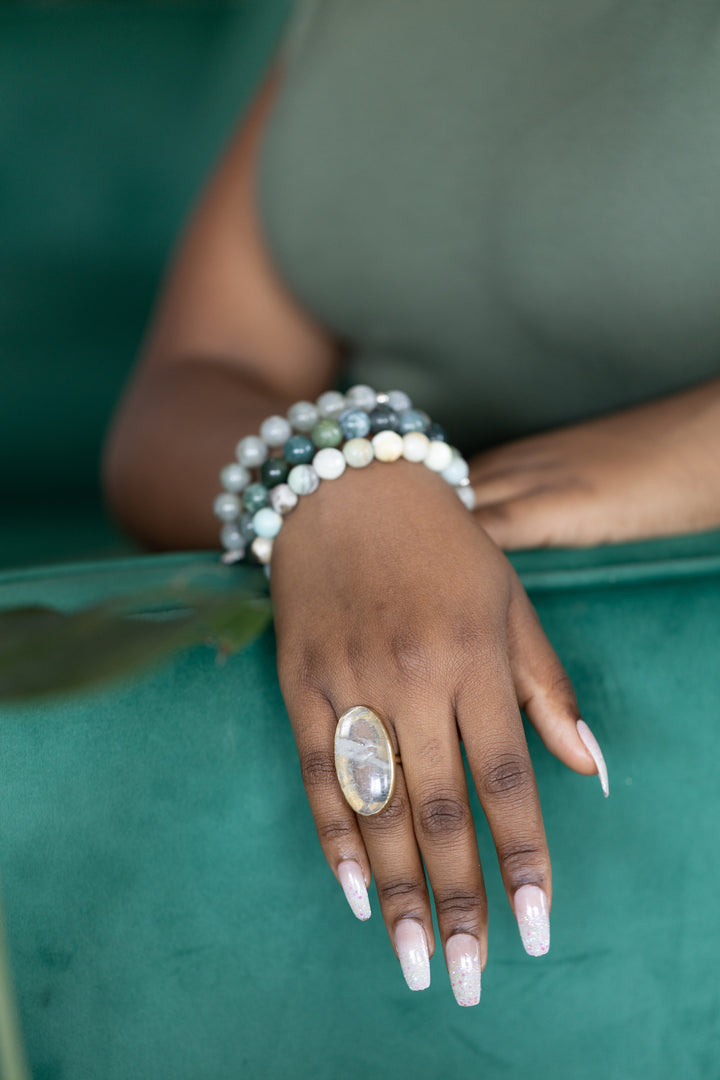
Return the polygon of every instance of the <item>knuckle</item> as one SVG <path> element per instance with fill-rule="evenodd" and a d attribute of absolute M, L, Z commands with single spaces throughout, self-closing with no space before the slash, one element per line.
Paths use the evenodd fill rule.
<path fill-rule="evenodd" d="M 434 649 L 429 641 L 419 634 L 410 630 L 399 629 L 390 635 L 388 642 L 388 652 L 396 674 L 404 684 L 427 683 L 431 675 L 434 664 Z"/>
<path fill-rule="evenodd" d="M 337 776 L 333 753 L 322 750 L 304 752 L 300 759 L 301 773 L 304 785 L 308 789 L 316 790 L 337 786 Z"/>
<path fill-rule="evenodd" d="M 500 844 L 497 848 L 498 861 L 503 870 L 512 880 L 514 887 L 519 887 L 524 884 L 535 884 L 543 875 L 547 857 L 546 846 L 542 839 Z"/>
<path fill-rule="evenodd" d="M 399 878 L 380 883 L 376 883 L 379 897 L 382 904 L 398 900 L 409 900 L 417 904 L 424 900 L 425 887 L 423 883 L 417 880 Z"/>
<path fill-rule="evenodd" d="M 346 839 L 354 834 L 355 830 L 355 824 L 351 821 L 337 819 L 333 819 L 325 822 L 316 823 L 317 834 L 321 844 L 330 843 Z"/>
<path fill-rule="evenodd" d="M 404 797 L 396 793 L 386 807 L 378 814 L 361 818 L 362 826 L 365 830 L 381 833 L 392 830 L 405 823 L 409 815 L 408 805 Z"/>
<path fill-rule="evenodd" d="M 436 795 L 422 801 L 417 811 L 416 818 L 417 828 L 423 838 L 428 840 L 443 839 L 456 835 L 467 828 L 470 818 L 469 806 L 458 796 Z"/>
<path fill-rule="evenodd" d="M 446 920 L 456 918 L 462 920 L 469 915 L 476 915 L 482 906 L 483 899 L 479 893 L 474 891 L 458 892 L 439 896 L 436 890 L 434 897 L 436 911 L 439 919 Z"/>
<path fill-rule="evenodd" d="M 521 794 L 525 793 L 532 785 L 532 770 L 529 760 L 520 754 L 505 754 L 495 759 L 482 777 L 482 792 L 489 797 L 502 797 Z"/>

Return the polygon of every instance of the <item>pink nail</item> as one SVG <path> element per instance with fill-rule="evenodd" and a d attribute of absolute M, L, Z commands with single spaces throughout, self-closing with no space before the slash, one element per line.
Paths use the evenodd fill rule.
<path fill-rule="evenodd" d="M 427 989 L 430 984 L 430 974 L 428 944 L 424 929 L 420 923 L 413 919 L 405 918 L 398 924 L 395 934 L 395 944 L 404 977 L 409 988 L 414 991 Z"/>
<path fill-rule="evenodd" d="M 354 860 L 345 860 L 338 865 L 338 877 L 346 898 L 354 914 L 359 920 L 364 921 L 370 918 L 371 912 L 368 894 L 361 867 Z"/>
<path fill-rule="evenodd" d="M 596 766 L 603 793 L 606 798 L 609 796 L 609 784 L 607 767 L 602 752 L 598 743 L 587 724 L 582 720 L 578 720 L 576 726 L 580 738 L 593 759 Z"/>
<path fill-rule="evenodd" d="M 481 993 L 481 976 L 479 952 L 479 943 L 475 937 L 465 934 L 455 934 L 446 943 L 446 960 L 455 999 L 460 1006 L 473 1006 L 479 1004 Z"/>
<path fill-rule="evenodd" d="M 543 890 L 536 886 L 528 885 L 521 887 L 514 895 L 514 907 L 523 945 L 527 953 L 532 956 L 541 956 L 548 952 L 550 943 L 550 931 L 547 898 Z"/>

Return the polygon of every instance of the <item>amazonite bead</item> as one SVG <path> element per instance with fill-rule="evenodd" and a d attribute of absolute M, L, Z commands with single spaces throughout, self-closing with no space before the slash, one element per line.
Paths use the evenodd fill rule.
<path fill-rule="evenodd" d="M 321 417 L 332 418 L 336 418 L 348 406 L 344 395 L 336 391 L 329 391 L 320 395 L 316 402 L 317 407 Z"/>
<path fill-rule="evenodd" d="M 264 565 L 269 563 L 272 555 L 273 547 L 273 539 L 265 537 L 257 537 L 251 544 L 251 550 L 258 562 Z"/>
<path fill-rule="evenodd" d="M 373 437 L 372 441 L 372 445 L 375 458 L 379 461 L 386 462 L 394 462 L 403 456 L 403 437 L 394 431 L 386 430 L 380 432 Z"/>
<path fill-rule="evenodd" d="M 346 461 L 344 455 L 339 449 L 333 448 L 325 448 L 318 451 L 313 460 L 313 466 L 320 478 L 330 480 L 335 479 L 342 475 L 346 468 Z"/>
<path fill-rule="evenodd" d="M 341 426 L 335 419 L 325 418 L 318 421 L 312 429 L 311 436 L 313 442 L 316 448 L 321 449 L 329 447 L 337 447 L 343 440 L 343 434 Z"/>
<path fill-rule="evenodd" d="M 393 410 L 399 413 L 408 410 L 412 409 L 412 402 L 410 397 L 405 391 L 399 390 L 392 390 L 387 393 L 388 404 Z"/>
<path fill-rule="evenodd" d="M 236 449 L 236 456 L 240 464 L 249 469 L 255 468 L 259 468 L 267 458 L 268 454 L 268 450 L 264 441 L 257 436 L 247 436 L 238 443 Z"/>
<path fill-rule="evenodd" d="M 372 444 L 367 438 L 352 438 L 344 445 L 342 453 L 348 465 L 354 468 L 361 468 L 370 464 L 374 459 L 374 452 Z"/>
<path fill-rule="evenodd" d="M 431 441 L 424 461 L 424 464 L 433 471 L 440 473 L 449 466 L 453 456 L 452 449 L 447 443 L 439 441 Z"/>
<path fill-rule="evenodd" d="M 382 811 L 392 797 L 395 784 L 395 760 L 393 747 L 387 732 L 380 718 L 371 710 L 363 706 L 355 706 L 342 715 L 336 729 L 334 745 L 336 771 L 344 797 L 355 812 L 363 816 L 371 816 Z"/>
<path fill-rule="evenodd" d="M 474 489 L 469 485 L 465 486 L 459 486 L 455 488 L 459 498 L 467 508 L 468 510 L 473 511 L 476 507 L 476 497 Z"/>
<path fill-rule="evenodd" d="M 458 485 L 469 477 L 469 464 L 459 454 L 455 454 L 447 467 L 443 469 L 441 475 L 447 482 L 454 486 Z"/>
<path fill-rule="evenodd" d="M 235 494 L 226 492 L 218 495 L 215 500 L 213 507 L 215 516 L 222 522 L 230 522 L 235 520 L 239 516 L 241 509 L 241 499 Z"/>
<path fill-rule="evenodd" d="M 426 435 L 421 432 L 411 432 L 403 436 L 403 457 L 410 462 L 420 463 L 424 461 L 430 445 L 430 441 Z"/>
<path fill-rule="evenodd" d="M 292 433 L 292 427 L 285 417 L 277 415 L 273 415 L 264 420 L 260 428 L 260 437 L 269 447 L 276 448 L 281 447 L 290 437 Z"/>
<path fill-rule="evenodd" d="M 371 387 L 364 384 L 357 384 L 350 388 L 346 394 L 346 398 L 348 406 L 369 412 L 374 408 L 377 403 L 377 392 Z"/>
<path fill-rule="evenodd" d="M 320 482 L 320 478 L 312 465 L 303 464 L 296 466 L 291 470 L 287 481 L 288 485 L 295 494 L 299 496 L 310 494 L 317 490 Z"/>
<path fill-rule="evenodd" d="M 241 493 L 251 480 L 251 475 L 248 469 L 238 463 L 230 463 L 223 468 L 220 473 L 220 482 L 225 491 L 233 493 Z"/>
<path fill-rule="evenodd" d="M 272 539 L 278 534 L 282 526 L 282 516 L 270 507 L 264 507 L 256 512 L 253 518 L 253 528 L 257 537 Z"/>
<path fill-rule="evenodd" d="M 288 409 L 287 417 L 293 428 L 299 432 L 306 433 L 310 431 L 319 418 L 319 412 L 317 408 L 313 403 L 306 401 L 299 401 Z"/>
<path fill-rule="evenodd" d="M 299 500 L 298 495 L 294 493 L 287 483 L 282 483 L 271 489 L 269 493 L 269 501 L 270 505 L 278 514 L 285 515 L 295 508 Z"/>

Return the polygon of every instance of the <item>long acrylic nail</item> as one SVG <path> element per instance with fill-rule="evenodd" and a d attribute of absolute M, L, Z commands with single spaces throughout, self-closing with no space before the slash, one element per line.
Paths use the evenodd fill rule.
<path fill-rule="evenodd" d="M 606 798 L 609 796 L 609 784 L 607 767 L 600 746 L 587 724 L 582 720 L 578 720 L 576 725 L 578 733 L 583 743 L 593 759 L 596 766 L 603 793 Z"/>
<path fill-rule="evenodd" d="M 521 887 L 514 895 L 514 908 L 523 945 L 527 953 L 532 956 L 541 956 L 548 952 L 550 943 L 550 931 L 547 898 L 543 890 L 536 886 L 528 885 Z"/>
<path fill-rule="evenodd" d="M 429 956 L 427 940 L 423 926 L 415 920 L 407 918 L 402 920 L 397 926 L 395 933 L 395 943 L 403 974 L 409 988 L 414 991 L 427 989 L 430 984 L 430 975 Z"/>
<path fill-rule="evenodd" d="M 455 934 L 447 941 L 445 951 L 448 970 L 455 999 L 460 1006 L 473 1006 L 479 1004 L 481 993 L 481 973 L 478 941 L 474 936 L 465 934 Z"/>
<path fill-rule="evenodd" d="M 361 867 L 354 860 L 345 860 L 338 865 L 338 877 L 346 898 L 353 913 L 359 920 L 364 921 L 370 918 L 371 912 L 368 894 Z"/>

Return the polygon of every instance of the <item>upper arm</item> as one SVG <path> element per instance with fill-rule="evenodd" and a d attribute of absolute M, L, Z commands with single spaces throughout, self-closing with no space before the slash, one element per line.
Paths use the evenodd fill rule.
<path fill-rule="evenodd" d="M 277 68 L 271 72 L 205 188 L 173 258 L 145 343 L 144 364 L 153 367 L 187 360 L 221 362 L 290 397 L 314 396 L 333 382 L 338 358 L 338 343 L 293 298 L 274 269 L 261 232 L 255 189 L 258 152 L 263 129 L 277 92 L 280 76 Z"/>

